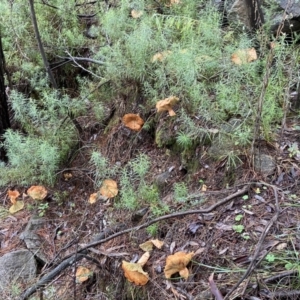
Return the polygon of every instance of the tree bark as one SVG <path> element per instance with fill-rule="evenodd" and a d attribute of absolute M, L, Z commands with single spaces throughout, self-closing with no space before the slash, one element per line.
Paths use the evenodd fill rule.
<path fill-rule="evenodd" d="M 261 1 L 259 0 L 245 0 L 246 5 L 248 9 L 249 18 L 250 24 L 251 29 L 254 30 L 260 29 L 261 27 L 264 23 L 264 18 L 261 6 Z"/>
<path fill-rule="evenodd" d="M 4 135 L 6 129 L 10 128 L 9 112 L 8 111 L 7 96 L 5 88 L 5 80 L 4 76 L 5 72 L 5 59 L 2 45 L 1 32 L 0 33 L 0 142 L 3 142 L 4 138 L 3 137 L 3 133 Z M 4 148 L 0 146 L 0 160 L 6 161 L 7 159 L 6 153 Z"/>

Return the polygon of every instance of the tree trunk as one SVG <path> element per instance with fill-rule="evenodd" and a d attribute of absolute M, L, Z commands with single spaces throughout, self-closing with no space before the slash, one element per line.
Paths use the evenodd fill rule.
<path fill-rule="evenodd" d="M 5 81 L 4 77 L 5 69 L 5 60 L 2 46 L 1 31 L 0 34 L 0 142 L 4 141 L 3 140 L 3 135 L 6 129 L 10 128 L 9 113 L 8 111 L 7 96 L 5 88 Z M 0 160 L 6 161 L 7 160 L 6 153 L 4 148 L 0 146 Z"/>
<path fill-rule="evenodd" d="M 248 12 L 250 24 L 251 29 L 254 30 L 260 29 L 261 27 L 264 23 L 264 18 L 261 6 L 261 0 L 245 0 L 246 6 L 248 10 Z"/>

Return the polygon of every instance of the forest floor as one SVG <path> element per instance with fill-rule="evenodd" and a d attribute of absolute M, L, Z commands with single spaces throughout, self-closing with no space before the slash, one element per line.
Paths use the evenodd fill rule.
<path fill-rule="evenodd" d="M 76 252 L 104 230 L 122 224 L 120 231 L 148 223 L 152 218 L 147 210 L 147 205 L 140 207 L 134 212 L 114 207 L 114 199 L 100 200 L 93 204 L 88 203 L 89 196 L 96 191 L 88 163 L 90 146 L 100 148 L 112 165 L 118 163 L 124 165 L 138 153 L 145 153 L 151 158 L 151 168 L 147 180 L 154 183 L 157 175 L 171 169 L 170 175 L 166 183 L 160 190 L 160 199 L 171 208 L 170 216 L 158 223 L 158 231 L 152 236 L 145 228 L 130 230 L 104 243 L 91 247 L 88 254 L 95 260 L 84 258 L 77 265 L 84 265 L 94 274 L 85 282 L 78 284 L 74 279 L 76 269 L 74 265 L 64 270 L 45 287 L 44 299 L 212 299 L 212 290 L 207 280 L 214 272 L 214 281 L 222 294 L 230 299 L 293 299 L 299 298 L 299 236 L 300 202 L 299 182 L 300 174 L 298 145 L 299 141 L 298 119 L 294 117 L 287 121 L 283 130 L 279 128 L 272 143 L 260 142 L 258 150 L 275 158 L 277 166 L 272 174 L 264 175 L 254 171 L 249 156 L 242 157 L 243 164 L 235 170 L 234 183 L 230 185 L 225 180 L 228 176 L 224 161 L 213 161 L 209 157 L 204 146 L 195 150 L 194 159 L 200 162 L 200 167 L 193 173 L 188 173 L 182 168 L 179 155 L 156 146 L 153 137 L 133 132 L 128 136 L 121 134 L 121 125 L 117 124 L 106 134 L 102 128 L 96 131 L 92 119 L 79 120 L 85 131 L 79 149 L 68 166 L 60 171 L 57 184 L 52 188 L 46 187 L 49 192 L 46 201 L 48 205 L 44 212 L 45 226 L 37 232 L 43 241 L 42 250 L 50 263 L 40 267 L 40 277 L 46 274 L 66 257 Z M 3 216 L 0 224 L 1 242 L 0 255 L 26 247 L 19 236 L 32 216 L 39 213 L 37 208 L 28 209 L 31 200 L 26 198 L 28 208 L 13 215 Z M 127 281 L 121 268 L 122 260 L 136 262 L 143 252 L 138 245 L 152 239 L 157 239 L 164 242 L 163 248 L 152 250 L 150 258 L 143 269 L 149 274 L 150 281 L 145 286 L 137 286 Z M 164 272 L 166 257 L 179 251 L 194 254 L 188 266 L 189 275 L 187 281 L 177 275 L 171 280 L 166 280 Z M 187 203 L 179 203 L 173 200 L 173 184 L 180 181 L 186 182 L 191 197 Z M 18 189 L 21 194 L 26 193 L 27 187 L 14 186 L 1 190 L 2 206 L 8 209 L 10 204 L 6 196 L 8 189 Z M 55 287 L 55 293 L 51 294 L 48 286 Z M 136 213 L 143 209 L 144 213 L 138 218 Z M 195 211 L 185 215 L 191 206 Z M 195 210 L 208 209 L 201 214 Z M 181 211 L 181 216 L 171 215 Z"/>

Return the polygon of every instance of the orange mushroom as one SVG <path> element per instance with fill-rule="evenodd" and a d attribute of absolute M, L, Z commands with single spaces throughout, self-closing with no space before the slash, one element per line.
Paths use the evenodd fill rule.
<path fill-rule="evenodd" d="M 194 255 L 193 251 L 189 253 L 182 252 L 178 252 L 173 255 L 169 255 L 166 260 L 166 265 L 164 271 L 165 275 L 167 279 L 171 278 L 172 275 L 178 272 L 183 278 L 187 279 L 189 274 L 188 270 L 186 267 L 191 260 Z"/>
<path fill-rule="evenodd" d="M 134 131 L 140 131 L 144 123 L 144 121 L 139 115 L 135 114 L 125 114 L 122 119 L 123 124 L 127 127 Z"/>
<path fill-rule="evenodd" d="M 111 179 L 107 179 L 105 180 L 104 180 L 101 187 L 99 191 L 101 195 L 107 197 L 107 198 L 111 198 L 115 197 L 118 193 L 118 191 L 117 182 Z"/>
<path fill-rule="evenodd" d="M 143 271 L 142 266 L 140 263 L 130 263 L 123 260 L 122 263 L 122 268 L 124 272 L 125 277 L 129 280 L 127 281 L 133 282 L 134 284 L 142 286 L 143 285 L 147 284 L 148 280 L 149 282 L 149 277 L 148 273 Z"/>
<path fill-rule="evenodd" d="M 158 101 L 156 105 L 157 112 L 169 111 L 168 112 L 170 116 L 175 116 L 176 114 L 172 108 L 179 100 L 179 98 L 175 96 L 171 96 L 167 98 L 166 98 L 163 100 Z"/>
<path fill-rule="evenodd" d="M 34 200 L 41 200 L 45 199 L 48 193 L 44 186 L 32 186 L 27 190 L 27 194 Z"/>
<path fill-rule="evenodd" d="M 231 57 L 231 61 L 235 64 L 240 65 L 251 62 L 257 60 L 257 53 L 255 49 L 256 48 L 251 48 L 247 49 L 242 49 L 238 50 L 234 53 L 233 53 Z"/>
<path fill-rule="evenodd" d="M 8 190 L 7 194 L 10 199 L 10 202 L 11 200 L 12 204 L 15 204 L 16 203 L 16 199 L 20 196 L 20 193 L 16 190 Z"/>

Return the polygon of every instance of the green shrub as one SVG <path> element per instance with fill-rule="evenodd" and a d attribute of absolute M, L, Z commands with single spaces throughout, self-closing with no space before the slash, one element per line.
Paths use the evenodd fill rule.
<path fill-rule="evenodd" d="M 9 164 L 0 167 L 0 185 L 2 186 L 9 183 L 32 184 L 38 182 L 44 182 L 48 184 L 53 184 L 55 181 L 55 173 L 59 167 L 60 157 L 58 147 L 53 145 L 47 141 L 40 138 L 30 137 L 26 137 L 19 133 L 8 129 L 4 135 L 5 141 L 3 145 L 7 152 Z"/>
<path fill-rule="evenodd" d="M 54 184 L 55 180 L 55 175 L 60 163 L 66 159 L 71 149 L 76 143 L 77 138 L 74 126 L 67 117 L 68 113 L 73 112 L 75 115 L 83 109 L 75 99 L 70 100 L 68 96 L 58 97 L 57 92 L 51 92 L 44 87 L 44 89 L 39 100 L 25 98 L 22 94 L 16 92 L 12 92 L 11 97 L 11 103 L 14 113 L 14 119 L 22 125 L 26 134 L 11 130 L 7 130 L 4 136 L 4 140 L 3 147 L 7 150 L 8 164 L 1 167 L 0 184 L 3 185 L 9 182 L 26 184 L 33 183 L 40 181 L 49 184 Z"/>

